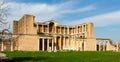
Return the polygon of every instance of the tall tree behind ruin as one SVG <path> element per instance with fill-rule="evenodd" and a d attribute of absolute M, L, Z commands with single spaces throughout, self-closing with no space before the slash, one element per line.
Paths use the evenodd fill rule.
<path fill-rule="evenodd" d="M 8 5 L 4 2 L 0 2 L 0 30 L 6 29 L 5 28 L 5 26 L 8 22 L 7 21 L 8 9 Z"/>

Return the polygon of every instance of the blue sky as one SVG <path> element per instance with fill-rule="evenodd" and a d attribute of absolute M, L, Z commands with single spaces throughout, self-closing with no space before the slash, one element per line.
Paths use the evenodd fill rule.
<path fill-rule="evenodd" d="M 31 14 L 36 16 L 35 21 L 38 22 L 42 22 L 50 20 L 55 20 L 60 23 L 64 25 L 71 25 L 80 24 L 86 22 L 93 22 L 95 27 L 94 32 L 96 38 L 109 38 L 116 42 L 120 41 L 120 23 L 120 0 L 7 0 L 5 1 L 9 3 L 8 4 L 10 9 L 10 15 L 8 16 L 8 20 L 11 24 L 12 22 L 12 20 L 20 19 L 23 14 Z"/>

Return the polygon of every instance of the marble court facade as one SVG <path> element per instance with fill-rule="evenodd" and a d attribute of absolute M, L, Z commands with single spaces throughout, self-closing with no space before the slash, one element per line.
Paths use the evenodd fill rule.
<path fill-rule="evenodd" d="M 82 51 L 91 51 L 102 50 L 103 49 L 104 51 L 103 47 L 101 50 L 98 44 L 97 46 L 98 41 L 103 39 L 96 39 L 94 36 L 94 24 L 92 23 L 85 23 L 77 25 L 72 26 L 68 26 L 62 25 L 53 20 L 48 21 L 44 22 L 34 22 L 34 20 L 35 16 L 27 14 L 26 14 L 19 20 L 14 20 L 13 23 L 13 35 L 15 38 L 15 42 L 13 48 L 14 50 L 25 51 L 61 51 L 65 50 Z M 114 50 L 114 45 L 111 44 L 109 40 L 107 40 L 105 44 L 106 46 L 105 45 L 105 50 Z"/>

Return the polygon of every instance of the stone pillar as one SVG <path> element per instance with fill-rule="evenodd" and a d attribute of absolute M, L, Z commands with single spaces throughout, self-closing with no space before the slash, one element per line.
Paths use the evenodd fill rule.
<path fill-rule="evenodd" d="M 74 33 L 72 34 L 76 34 L 75 28 L 73 29 L 74 31 Z"/>
<path fill-rule="evenodd" d="M 67 39 L 67 48 L 68 50 L 70 46 L 69 45 L 69 36 Z"/>
<path fill-rule="evenodd" d="M 63 39 L 63 49 L 64 49 L 66 45 L 65 42 L 65 36 Z"/>
<path fill-rule="evenodd" d="M 42 32 L 44 32 L 44 25 L 42 25 Z"/>
<path fill-rule="evenodd" d="M 101 44 L 99 42 L 99 51 L 101 51 L 101 46 L 100 48 Z"/>
<path fill-rule="evenodd" d="M 73 51 L 75 48 L 75 39 L 73 35 Z"/>
<path fill-rule="evenodd" d="M 79 25 L 77 28 L 77 33 L 79 33 Z"/>
<path fill-rule="evenodd" d="M 74 34 L 74 27 L 72 28 L 73 30 L 72 34 Z"/>
<path fill-rule="evenodd" d="M 85 48 L 85 42 L 83 38 L 82 41 L 83 40 L 82 45 L 82 49 L 84 52 Z"/>
<path fill-rule="evenodd" d="M 78 50 L 78 41 L 76 41 L 76 44 L 75 49 Z"/>
<path fill-rule="evenodd" d="M 55 35 L 57 32 L 56 33 L 57 29 L 56 31 L 56 25 L 55 28 Z"/>
<path fill-rule="evenodd" d="M 11 51 L 13 51 L 13 41 L 11 41 Z"/>
<path fill-rule="evenodd" d="M 77 34 L 77 30 L 75 26 L 75 30 L 74 28 L 75 31 L 75 34 Z"/>
<path fill-rule="evenodd" d="M 42 51 L 44 51 L 44 37 L 42 40 Z"/>
<path fill-rule="evenodd" d="M 55 42 L 54 51 L 56 51 L 56 36 L 55 38 Z"/>
<path fill-rule="evenodd" d="M 52 47 L 51 48 L 53 52 L 54 49 L 54 42 L 52 38 Z"/>
<path fill-rule="evenodd" d="M 86 23 L 85 25 L 85 29 L 84 27 L 86 33 Z"/>
<path fill-rule="evenodd" d="M 69 40 L 69 48 L 71 51 L 72 47 L 72 37 L 70 37 Z"/>
<path fill-rule="evenodd" d="M 64 28 L 64 35 L 65 33 L 65 26 Z"/>
<path fill-rule="evenodd" d="M 60 27 L 60 35 L 61 33 L 62 27 Z"/>
<path fill-rule="evenodd" d="M 70 51 L 71 46 L 70 45 L 70 36 L 68 39 L 68 48 Z"/>
<path fill-rule="evenodd" d="M 69 33 L 69 27 L 67 27 L 68 35 Z"/>
<path fill-rule="evenodd" d="M 117 50 L 115 51 L 119 51 L 119 43 L 117 43 Z"/>
<path fill-rule="evenodd" d="M 72 45 L 72 50 L 74 50 L 74 45 L 75 41 L 73 36 L 72 40 L 73 38 Z"/>
<path fill-rule="evenodd" d="M 4 45 L 3 44 L 3 40 L 1 43 L 1 51 L 4 51 L 3 47 Z"/>
<path fill-rule="evenodd" d="M 47 25 L 47 33 L 49 33 L 49 25 Z"/>
<path fill-rule="evenodd" d="M 49 39 L 47 39 L 47 49 L 49 52 Z"/>
<path fill-rule="evenodd" d="M 60 46 L 60 51 L 61 49 L 61 36 L 60 38 L 60 42 L 59 40 Z"/>
<path fill-rule="evenodd" d="M 82 24 L 82 32 L 84 32 L 84 26 Z"/>

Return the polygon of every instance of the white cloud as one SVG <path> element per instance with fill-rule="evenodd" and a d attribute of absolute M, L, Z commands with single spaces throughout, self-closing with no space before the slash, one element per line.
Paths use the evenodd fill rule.
<path fill-rule="evenodd" d="M 69 23 L 70 24 L 75 24 L 87 22 L 92 22 L 96 25 L 94 26 L 100 27 L 107 26 L 111 25 L 120 24 L 120 11 L 117 11 L 109 13 L 93 16 L 89 17 L 77 20 L 74 21 Z"/>
<path fill-rule="evenodd" d="M 37 4 L 33 3 L 20 3 L 10 2 L 8 3 L 10 8 L 10 14 L 8 18 L 9 21 L 16 20 L 16 19 L 20 19 L 21 16 L 25 14 L 31 14 L 35 16 L 36 16 L 36 21 L 45 21 L 53 19 L 56 19 L 60 17 L 64 16 L 64 14 L 73 13 L 78 13 L 88 11 L 93 10 L 96 8 L 94 6 L 90 5 L 83 7 L 78 8 L 74 8 L 75 4 L 74 5 L 73 1 L 68 1 L 68 2 L 57 4 L 53 4 L 51 5 L 43 3 L 38 4 L 37 2 Z"/>

